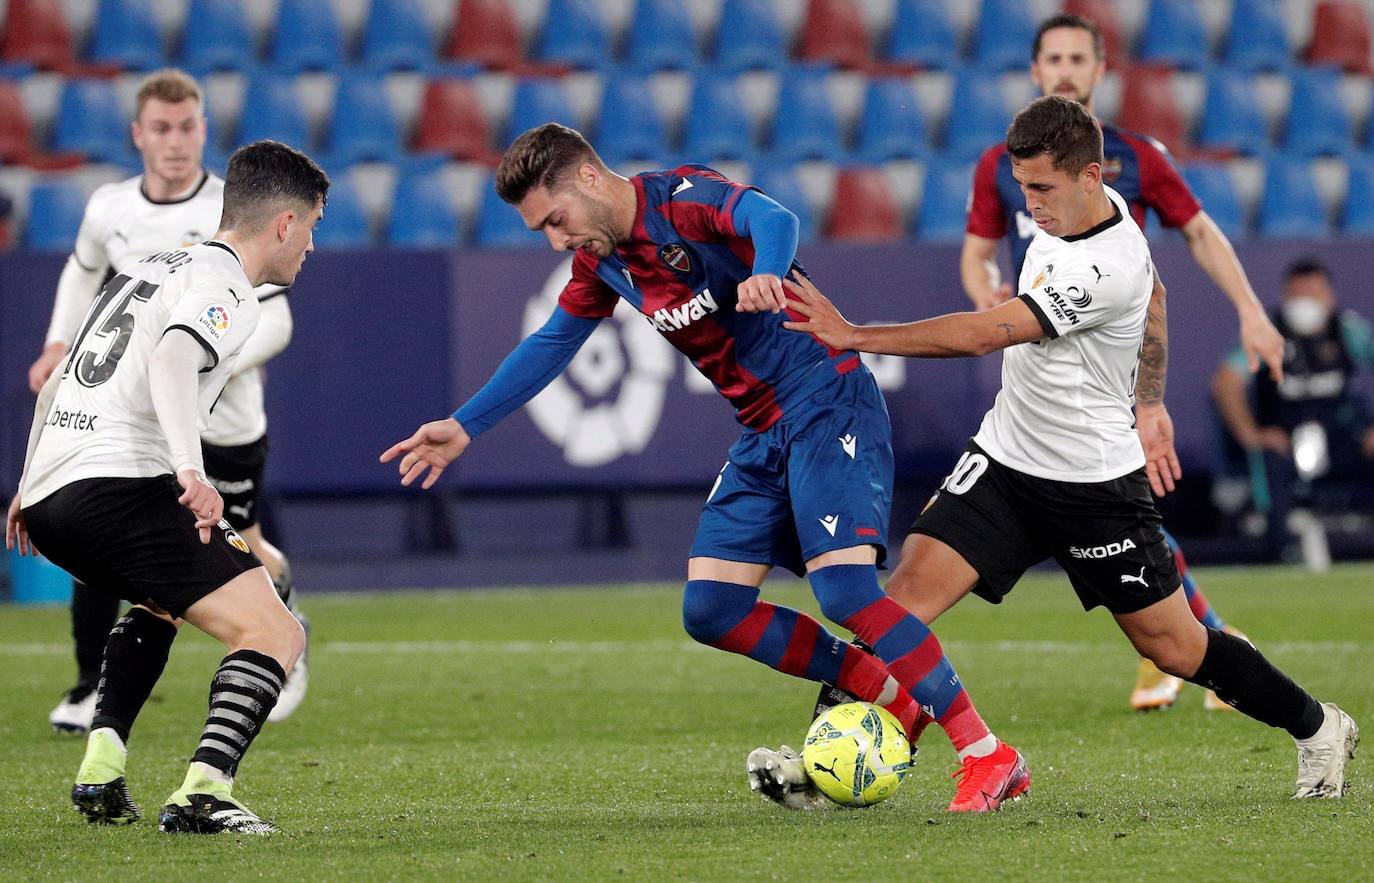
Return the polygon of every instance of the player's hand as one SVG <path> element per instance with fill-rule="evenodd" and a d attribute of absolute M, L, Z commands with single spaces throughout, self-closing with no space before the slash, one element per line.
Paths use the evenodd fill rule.
<path fill-rule="evenodd" d="M 219 523 L 223 515 L 223 501 L 219 493 L 202 473 L 194 469 L 182 469 L 177 472 L 177 479 L 184 491 L 177 501 L 194 515 L 201 542 L 205 545 L 209 543 L 212 529 Z"/>
<path fill-rule="evenodd" d="M 403 486 L 409 486 L 428 469 L 429 473 L 420 486 L 425 489 L 432 487 L 447 466 L 459 457 L 471 442 L 470 436 L 454 418 L 425 423 L 409 438 L 393 446 L 380 456 L 380 462 L 385 463 L 404 453 L 398 467 Z"/>
<path fill-rule="evenodd" d="M 793 321 L 784 322 L 784 327 L 790 330 L 811 333 L 835 349 L 844 350 L 854 349 L 857 328 L 846 321 L 832 303 L 806 278 L 794 272 L 785 283 L 794 296 L 790 309 L 807 317 L 808 321 L 803 322 Z"/>
<path fill-rule="evenodd" d="M 787 301 L 781 277 L 771 274 L 758 274 L 749 277 L 738 286 L 737 312 L 779 312 L 787 307 Z"/>
<path fill-rule="evenodd" d="M 1270 376 L 1276 383 L 1282 381 L 1285 344 L 1283 337 L 1263 310 L 1257 308 L 1240 315 L 1240 333 L 1242 347 L 1247 357 L 1250 373 L 1255 373 L 1261 366 L 1261 362 L 1268 366 Z"/>
<path fill-rule="evenodd" d="M 1175 490 L 1175 482 L 1182 477 L 1181 467 L 1174 445 L 1174 428 L 1171 418 L 1163 404 L 1137 406 L 1137 429 L 1146 458 L 1146 471 L 1152 491 L 1157 498 Z"/>
<path fill-rule="evenodd" d="M 982 311 L 994 308 L 1011 299 L 1012 295 L 1012 286 L 1007 282 L 1003 282 L 986 297 L 980 299 L 974 298 L 974 306 L 977 311 Z"/>
<path fill-rule="evenodd" d="M 67 346 L 61 342 L 54 342 L 45 346 L 39 357 L 31 366 L 28 373 L 28 382 L 31 393 L 38 394 L 56 367 L 67 353 Z"/>
<path fill-rule="evenodd" d="M 9 505 L 6 527 L 6 548 L 12 551 L 17 549 L 19 556 L 32 556 L 37 554 L 27 531 L 22 512 L 20 496 L 17 492 Z"/>
<path fill-rule="evenodd" d="M 746 769 L 750 790 L 765 798 L 786 808 L 804 810 L 815 809 L 826 805 L 827 801 L 806 775 L 801 757 L 791 748 L 785 745 L 776 751 L 765 747 L 758 747 L 748 755 Z"/>

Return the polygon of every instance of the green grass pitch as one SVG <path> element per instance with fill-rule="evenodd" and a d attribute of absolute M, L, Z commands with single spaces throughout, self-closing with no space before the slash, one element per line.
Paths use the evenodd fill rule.
<path fill-rule="evenodd" d="M 970 598 L 936 627 L 986 720 L 1028 757 L 1034 782 L 1030 797 L 987 817 L 953 817 L 942 812 L 953 791 L 954 753 L 935 727 L 925 737 L 916 773 L 889 802 L 866 810 L 789 814 L 748 793 L 742 759 L 756 745 L 801 742 L 815 688 L 736 656 L 695 646 L 680 631 L 678 586 L 636 586 L 568 590 L 320 595 L 303 599 L 315 625 L 310 698 L 294 718 L 263 732 L 235 785 L 238 797 L 286 830 L 271 839 L 169 837 L 155 831 L 156 809 L 178 783 L 203 721 L 207 681 L 220 655 L 214 642 L 187 630 L 133 735 L 129 772 L 133 794 L 150 818 L 124 830 L 89 827 L 71 809 L 67 796 L 82 742 L 49 732 L 45 715 L 73 674 L 65 609 L 0 609 L 0 879 L 668 880 L 805 879 L 1369 879 L 1374 876 L 1374 765 L 1358 756 L 1344 801 L 1291 802 L 1296 757 L 1289 737 L 1230 712 L 1204 713 L 1201 689 L 1186 686 L 1175 709 L 1145 716 L 1126 710 L 1136 659 L 1105 613 L 1082 614 L 1061 575 L 1028 578 L 1000 609 Z M 1223 615 L 1315 694 L 1340 702 L 1374 736 L 1374 568 L 1350 566 L 1319 577 L 1291 569 L 1203 571 L 1200 581 Z M 766 595 L 815 610 L 803 583 L 780 581 Z"/>

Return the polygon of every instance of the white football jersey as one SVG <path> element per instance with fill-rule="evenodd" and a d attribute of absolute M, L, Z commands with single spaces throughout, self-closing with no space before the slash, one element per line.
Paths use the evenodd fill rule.
<path fill-rule="evenodd" d="M 211 242 L 182 250 L 157 252 L 126 268 L 104 287 L 83 324 L 68 357 L 59 365 L 61 379 L 27 471 L 21 498 L 30 505 L 76 480 L 101 477 L 150 477 L 172 473 L 171 453 L 152 403 L 148 375 L 150 358 L 163 335 L 173 329 L 192 334 L 206 350 L 209 366 L 198 375 L 198 410 L 202 427 L 231 374 L 238 354 L 256 327 L 260 307 L 236 254 L 225 243 Z"/>
<path fill-rule="evenodd" d="M 1041 340 L 1004 349 L 1001 390 L 973 440 L 1004 466 L 1030 475 L 1066 482 L 1096 482 L 1112 480 L 1140 468 L 1146 463 L 1133 416 L 1136 372 L 1153 284 L 1153 266 L 1147 243 L 1119 195 L 1103 186 L 1117 210 L 1113 218 L 1082 234 L 1060 238 L 1038 231 L 1028 249 L 1019 282 L 1019 297 L 1035 312 L 1047 334 Z"/>
<path fill-rule="evenodd" d="M 174 200 L 154 201 L 144 193 L 142 175 L 98 187 L 88 201 L 73 252 L 75 258 L 86 270 L 102 272 L 119 271 L 150 254 L 180 248 L 204 241 L 217 231 L 221 215 L 225 182 L 208 171 L 188 193 Z M 240 445 L 256 441 L 267 432 L 262 368 L 256 367 L 231 378 L 208 425 L 202 427 L 202 439 L 216 445 Z M 46 342 L 59 340 L 70 345 L 79 329 L 80 321 L 89 307 L 89 301 L 56 307 Z M 255 290 L 259 300 L 283 296 L 287 289 L 273 285 L 262 285 Z"/>

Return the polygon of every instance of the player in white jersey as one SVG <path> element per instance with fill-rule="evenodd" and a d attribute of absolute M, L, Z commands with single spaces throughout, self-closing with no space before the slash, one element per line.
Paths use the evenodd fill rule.
<path fill-rule="evenodd" d="M 1320 704 L 1243 639 L 1202 625 L 1190 611 L 1150 493 L 1166 493 L 1179 474 L 1167 413 L 1162 407 L 1167 351 L 1164 292 L 1155 275 L 1146 242 L 1119 198 L 1101 183 L 1102 137 L 1097 123 L 1078 102 L 1050 95 L 1033 102 L 1014 119 L 1006 140 L 1015 175 L 1039 230 L 1028 252 L 1017 297 L 984 312 L 955 314 L 903 325 L 858 327 L 849 324 L 806 279 L 789 282 L 797 311 L 810 319 L 787 323 L 794 330 L 814 333 L 834 347 L 917 357 L 969 356 L 1004 350 L 1003 384 L 994 405 L 953 470 L 912 527 L 887 591 L 927 624 L 971 591 L 998 604 L 1028 567 L 1052 557 L 1063 566 L 1085 609 L 1106 606 L 1139 653 L 1169 673 L 1210 688 L 1240 712 L 1288 732 L 1298 744 L 1299 771 L 1295 797 L 1340 797 L 1346 789 L 1345 766 L 1359 741 L 1356 723 L 1332 703 Z M 1155 408 L 1137 429 L 1132 407 L 1138 400 Z M 983 791 L 997 801 L 1003 783 L 989 780 Z"/>
<path fill-rule="evenodd" d="M 29 384 L 35 395 L 68 351 L 101 285 L 117 272 L 149 254 L 200 242 L 219 224 L 225 182 L 201 167 L 207 129 L 199 87 L 191 77 L 178 70 L 163 70 L 146 77 L 137 95 L 133 136 L 144 160 L 144 174 L 98 188 L 88 202 L 73 253 L 62 272 L 44 349 L 29 371 Z M 307 624 L 294 603 L 289 567 L 282 553 L 264 538 L 256 517 L 267 448 L 262 365 L 286 347 L 292 333 L 292 319 L 285 287 L 264 284 L 254 291 L 263 308 L 257 331 L 248 341 L 216 407 L 202 431 L 206 467 L 211 480 L 226 500 L 225 516 L 263 562 L 287 605 Z M 90 727 L 104 644 L 118 616 L 119 599 L 75 581 L 71 608 L 78 669 L 77 682 L 48 717 L 55 729 L 83 733 Z M 302 702 L 308 682 L 307 657 L 303 656 L 289 675 L 286 687 L 271 720 L 283 720 Z"/>
<path fill-rule="evenodd" d="M 221 221 L 212 241 L 154 254 L 124 269 L 106 285 L 84 321 L 70 353 L 39 393 L 18 493 L 9 508 L 5 542 L 25 555 L 36 548 L 87 585 L 135 603 L 107 640 L 92 729 L 72 793 L 73 805 L 93 823 L 128 824 L 141 816 L 126 787 L 125 772 L 129 732 L 164 667 L 173 634 L 183 619 L 223 642 L 229 651 L 211 682 L 209 715 L 182 785 L 165 803 L 158 822 L 162 831 L 268 833 L 275 830 L 232 798 L 232 777 L 281 693 L 286 674 L 304 650 L 305 632 L 275 592 L 267 570 L 223 516 L 223 500 L 205 475 L 199 433 L 255 329 L 261 309 L 251 289 L 264 282 L 290 284 L 313 245 L 312 231 L 322 214 L 329 180 L 307 156 L 277 142 L 263 141 L 238 150 L 230 160 Z"/>

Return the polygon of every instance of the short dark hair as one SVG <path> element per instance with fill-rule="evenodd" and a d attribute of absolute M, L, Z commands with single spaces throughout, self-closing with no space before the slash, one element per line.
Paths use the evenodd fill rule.
<path fill-rule="evenodd" d="M 1050 17 L 1041 22 L 1036 31 L 1032 48 L 1032 61 L 1037 60 L 1041 47 L 1044 34 L 1051 30 L 1062 28 L 1070 28 L 1086 30 L 1092 37 L 1095 56 L 1100 60 L 1105 59 L 1105 40 L 1100 28 L 1093 22 L 1086 18 L 1075 14 L 1061 13 Z"/>
<path fill-rule="evenodd" d="M 558 188 L 575 168 L 589 161 L 603 170 L 605 165 L 585 137 L 574 129 L 555 123 L 547 123 L 520 134 L 506 151 L 496 172 L 495 185 L 499 196 L 506 202 L 513 205 L 519 204 L 531 190 L 543 187 L 551 191 Z"/>
<path fill-rule="evenodd" d="M 1103 138 L 1100 125 L 1079 102 L 1057 95 L 1038 98 L 1017 114 L 1008 130 L 1006 144 L 1012 158 L 1024 160 L 1046 153 L 1052 157 L 1054 168 L 1076 176 L 1091 163 L 1103 163 Z"/>
<path fill-rule="evenodd" d="M 1330 279 L 1330 274 L 1326 265 L 1318 257 L 1307 255 L 1295 259 L 1288 267 L 1286 273 L 1286 279 L 1313 274 L 1319 274 Z"/>
<path fill-rule="evenodd" d="M 270 215 L 280 211 L 282 202 L 291 202 L 310 207 L 326 200 L 330 182 L 324 171 L 304 153 L 277 141 L 261 140 L 240 148 L 231 155 L 225 180 L 221 229 L 253 230 Z"/>

